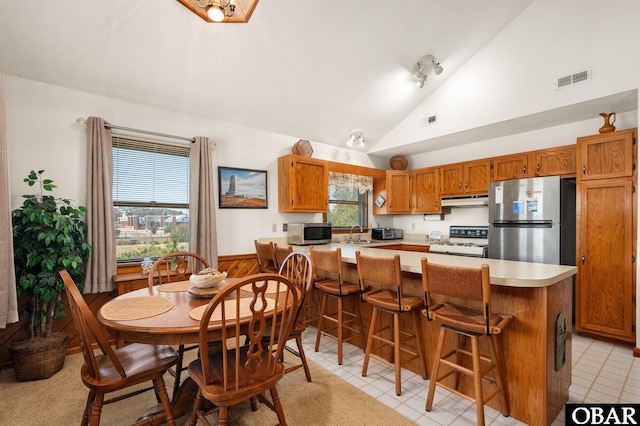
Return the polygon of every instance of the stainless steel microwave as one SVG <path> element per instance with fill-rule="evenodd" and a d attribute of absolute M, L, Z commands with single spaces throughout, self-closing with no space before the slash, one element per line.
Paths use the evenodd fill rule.
<path fill-rule="evenodd" d="M 331 243 L 332 239 L 332 228 L 331 223 L 289 223 L 287 229 L 287 243 L 293 245 L 301 245 L 324 244 Z"/>

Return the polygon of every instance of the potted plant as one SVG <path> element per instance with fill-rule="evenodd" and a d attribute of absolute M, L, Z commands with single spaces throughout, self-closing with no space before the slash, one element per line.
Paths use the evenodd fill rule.
<path fill-rule="evenodd" d="M 32 170 L 24 180 L 29 186 L 40 185 L 40 195 L 23 195 L 23 206 L 12 211 L 13 238 L 17 291 L 18 295 L 28 294 L 26 309 L 29 314 L 30 339 L 12 342 L 9 348 L 16 376 L 19 381 L 40 379 L 50 377 L 62 368 L 68 345 L 68 334 L 60 332 L 52 333 L 54 319 L 65 315 L 64 305 L 61 301 L 61 294 L 64 290 L 64 284 L 59 274 L 60 270 L 66 269 L 77 283 L 82 283 L 86 264 L 91 247 L 86 243 L 86 224 L 84 220 L 86 208 L 82 206 L 74 207 L 68 199 L 56 198 L 52 195 L 45 195 L 45 191 L 50 192 L 56 187 L 52 180 L 43 178 L 44 169 L 37 172 Z"/>

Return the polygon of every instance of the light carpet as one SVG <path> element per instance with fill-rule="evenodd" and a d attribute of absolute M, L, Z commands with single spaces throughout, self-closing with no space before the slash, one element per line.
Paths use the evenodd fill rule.
<path fill-rule="evenodd" d="M 288 425 L 407 425 L 414 424 L 396 412 L 313 362 L 309 362 L 313 382 L 308 384 L 302 369 L 289 373 L 279 382 L 277 387 Z M 13 370 L 0 370 L 0 425 L 57 425 L 78 424 L 81 419 L 88 391 L 80 380 L 80 368 L 83 362 L 81 353 L 67 356 L 64 368 L 49 379 L 31 382 L 16 382 Z M 146 392 L 132 398 L 106 405 L 102 411 L 101 425 L 123 425 L 135 422 L 141 415 L 161 409 L 161 405 L 157 404 L 153 392 Z M 231 408 L 229 412 L 229 425 L 268 425 L 277 424 L 277 415 L 262 404 L 258 404 L 257 412 L 252 412 L 247 401 Z M 188 425 L 190 413 L 176 420 L 178 425 Z M 164 382 L 171 393 L 173 378 L 167 374 Z M 213 417 L 209 420 L 215 424 L 217 419 Z"/>

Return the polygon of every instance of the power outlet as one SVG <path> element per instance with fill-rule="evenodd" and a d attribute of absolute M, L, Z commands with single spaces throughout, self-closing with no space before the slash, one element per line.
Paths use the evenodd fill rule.
<path fill-rule="evenodd" d="M 282 230 L 283 232 L 287 232 L 288 230 L 288 225 L 287 223 L 283 223 Z"/>
<path fill-rule="evenodd" d="M 274 223 L 272 225 L 272 232 L 277 232 L 277 225 L 278 224 Z"/>
<path fill-rule="evenodd" d="M 411 224 L 411 229 L 414 230 L 415 230 L 416 224 L 414 223 Z"/>

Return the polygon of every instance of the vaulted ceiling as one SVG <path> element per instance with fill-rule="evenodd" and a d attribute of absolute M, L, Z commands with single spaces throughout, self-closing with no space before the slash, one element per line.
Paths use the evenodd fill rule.
<path fill-rule="evenodd" d="M 533 0 L 321 0 L 260 0 L 249 22 L 245 24 L 208 24 L 176 0 L 59 0 L 42 2 L 4 1 L 0 3 L 0 72 L 52 84 L 328 144 L 343 145 L 353 129 L 361 128 L 372 145 L 380 140 L 439 86 L 530 4 Z M 425 54 L 434 54 L 445 69 L 439 76 L 431 74 L 422 89 L 417 88 L 411 75 L 414 64 Z"/>

